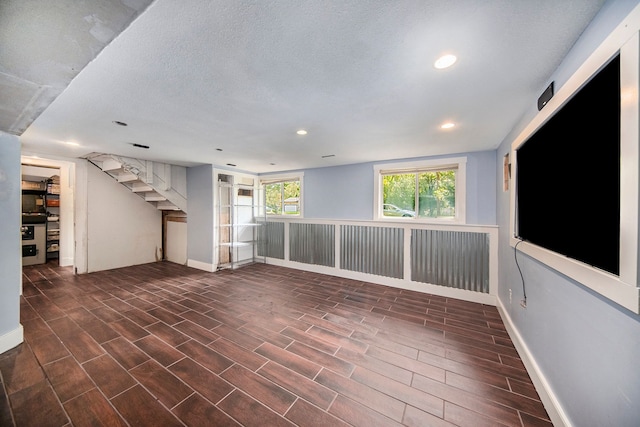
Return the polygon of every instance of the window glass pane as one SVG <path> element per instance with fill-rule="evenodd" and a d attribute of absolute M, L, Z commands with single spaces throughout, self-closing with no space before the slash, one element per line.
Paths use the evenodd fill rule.
<path fill-rule="evenodd" d="M 374 219 L 401 217 L 431 222 L 448 222 L 465 223 L 465 201 L 466 159 L 461 157 L 442 159 L 381 164 L 374 166 L 375 179 L 374 184 L 374 199 L 377 204 L 373 213 Z"/>
<path fill-rule="evenodd" d="M 416 173 L 403 174 L 386 174 L 382 176 L 383 182 L 383 216 L 388 217 L 415 217 L 415 193 Z"/>
<path fill-rule="evenodd" d="M 455 218 L 455 194 L 456 170 L 444 170 L 442 171 L 432 171 L 419 173 L 418 179 L 419 191 L 419 203 L 418 216 L 425 218 Z"/>
<path fill-rule="evenodd" d="M 283 205 L 283 213 L 293 215 L 299 215 L 300 211 L 300 182 L 298 181 L 283 182 L 283 192 L 284 196 Z"/>
<path fill-rule="evenodd" d="M 267 184 L 265 187 L 265 197 L 266 211 L 267 215 L 280 215 L 282 212 L 282 183 L 275 183 L 273 184 Z"/>
<path fill-rule="evenodd" d="M 267 184 L 265 186 L 265 197 L 266 211 L 267 215 L 281 215 L 285 214 L 290 215 L 300 215 L 300 180 L 295 181 L 290 181 Z"/>

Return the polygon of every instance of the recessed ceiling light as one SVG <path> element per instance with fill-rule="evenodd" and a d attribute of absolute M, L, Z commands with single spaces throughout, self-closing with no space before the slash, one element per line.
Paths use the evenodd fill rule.
<path fill-rule="evenodd" d="M 228 163 L 225 165 L 233 167 L 238 166 L 236 164 Z"/>
<path fill-rule="evenodd" d="M 440 126 L 442 130 L 443 129 L 450 129 L 454 127 L 455 127 L 455 123 L 451 122 L 448 122 L 444 123 Z"/>
<path fill-rule="evenodd" d="M 128 126 L 128 124 L 124 122 L 120 121 L 113 121 L 114 124 L 121 126 Z"/>
<path fill-rule="evenodd" d="M 320 157 L 322 158 L 328 158 L 335 157 L 335 155 L 333 154 L 329 154 L 331 155 L 324 155 Z"/>
<path fill-rule="evenodd" d="M 440 69 L 444 69 L 449 67 L 453 65 L 457 60 L 456 56 L 450 54 L 446 54 L 437 59 L 434 64 L 435 68 Z"/>
<path fill-rule="evenodd" d="M 140 144 L 136 143 L 132 143 L 133 146 L 139 148 L 148 149 L 151 148 L 147 145 Z"/>
<path fill-rule="evenodd" d="M 222 152 L 223 150 L 224 149 L 218 148 L 216 148 L 216 151 Z"/>
<path fill-rule="evenodd" d="M 76 142 L 70 141 L 65 141 L 65 144 L 71 146 L 79 146 L 80 144 Z"/>
<path fill-rule="evenodd" d="M 308 132 L 306 130 L 302 129 L 298 130 L 296 133 L 299 135 L 307 135 Z"/>

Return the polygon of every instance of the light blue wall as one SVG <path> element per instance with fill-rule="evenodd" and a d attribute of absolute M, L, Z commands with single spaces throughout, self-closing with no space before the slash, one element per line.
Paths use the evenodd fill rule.
<path fill-rule="evenodd" d="M 373 220 L 374 174 L 373 165 L 403 161 L 402 159 L 382 162 L 368 163 L 304 170 L 303 204 L 304 217 L 311 219 Z M 496 225 L 495 207 L 496 203 L 496 151 L 487 151 L 443 156 L 418 158 L 405 160 L 422 160 L 455 157 L 467 157 L 466 199 L 467 209 L 467 224 Z"/>
<path fill-rule="evenodd" d="M 311 169 L 305 171 L 303 192 L 304 210 L 304 218 L 327 219 L 338 219 L 371 220 L 373 216 L 373 168 L 371 164 L 355 164 L 357 165 Z"/>
<path fill-rule="evenodd" d="M 213 254 L 214 246 L 213 242 L 214 230 L 214 208 L 213 165 L 202 165 L 200 166 L 187 168 L 187 196 L 188 204 L 187 209 L 188 213 L 187 228 L 187 259 L 209 264 L 213 264 Z"/>
<path fill-rule="evenodd" d="M 20 235 L 21 215 L 21 172 L 20 143 L 17 137 L 0 132 L 0 219 L 0 270 L 0 337 L 19 328 L 19 303 L 21 272 L 21 239 Z"/>
<path fill-rule="evenodd" d="M 467 154 L 467 180 L 466 184 L 467 224 L 496 225 L 496 180 L 495 171 L 497 167 L 495 153 L 495 151 L 487 151 L 483 152 L 476 152 Z M 501 159 L 499 165 L 502 166 Z"/>
<path fill-rule="evenodd" d="M 640 317 L 601 297 L 588 289 L 519 252 L 518 259 L 526 283 L 527 309 L 520 308 L 519 302 L 522 298 L 522 280 L 515 264 L 513 248 L 509 247 L 509 193 L 501 190 L 502 169 L 497 167 L 498 201 L 497 217 L 500 228 L 500 250 L 499 297 L 573 426 L 619 427 L 640 425 Z M 555 80 L 556 88 L 560 88 L 617 24 L 638 4 L 637 0 L 617 0 L 608 2 L 548 82 Z M 524 117 L 523 121 L 500 146 L 496 154 L 496 161 L 500 166 L 502 157 L 508 152 L 512 141 L 536 113 L 535 100 L 532 100 L 532 108 Z M 513 290 L 513 302 L 509 303 L 509 288 Z"/>

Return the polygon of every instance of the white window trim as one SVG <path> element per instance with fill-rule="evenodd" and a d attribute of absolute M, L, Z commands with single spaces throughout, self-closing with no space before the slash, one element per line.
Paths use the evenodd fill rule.
<path fill-rule="evenodd" d="M 298 215 L 267 215 L 268 218 L 304 218 L 304 172 L 299 172 L 294 174 L 275 175 L 271 175 L 263 176 L 259 177 L 259 182 L 261 187 L 267 184 L 269 184 L 290 181 L 300 180 L 300 210 Z"/>
<path fill-rule="evenodd" d="M 374 191 L 373 204 L 374 220 L 379 221 L 409 221 L 423 223 L 435 223 L 440 224 L 445 223 L 466 224 L 466 157 L 454 157 L 452 158 L 447 158 L 391 163 L 377 164 L 373 166 L 374 172 Z M 397 171 L 398 173 L 409 172 L 421 169 L 440 169 L 442 168 L 456 168 L 456 204 L 455 209 L 456 213 L 455 218 L 423 218 L 415 217 L 411 218 L 389 217 L 384 216 L 382 210 L 382 172 L 387 173 L 391 171 Z"/>

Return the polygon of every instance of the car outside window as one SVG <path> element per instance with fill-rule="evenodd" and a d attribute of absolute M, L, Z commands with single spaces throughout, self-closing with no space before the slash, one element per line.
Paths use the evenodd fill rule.
<path fill-rule="evenodd" d="M 383 204 L 383 216 L 408 217 L 415 217 L 415 211 L 399 208 L 398 206 L 391 204 Z"/>
<path fill-rule="evenodd" d="M 441 163 L 432 161 L 404 163 L 387 165 L 379 165 L 375 166 L 376 178 L 376 218 L 399 218 L 432 221 L 449 221 L 464 222 L 464 191 L 465 159 L 456 159 L 455 163 L 448 159 Z"/>

